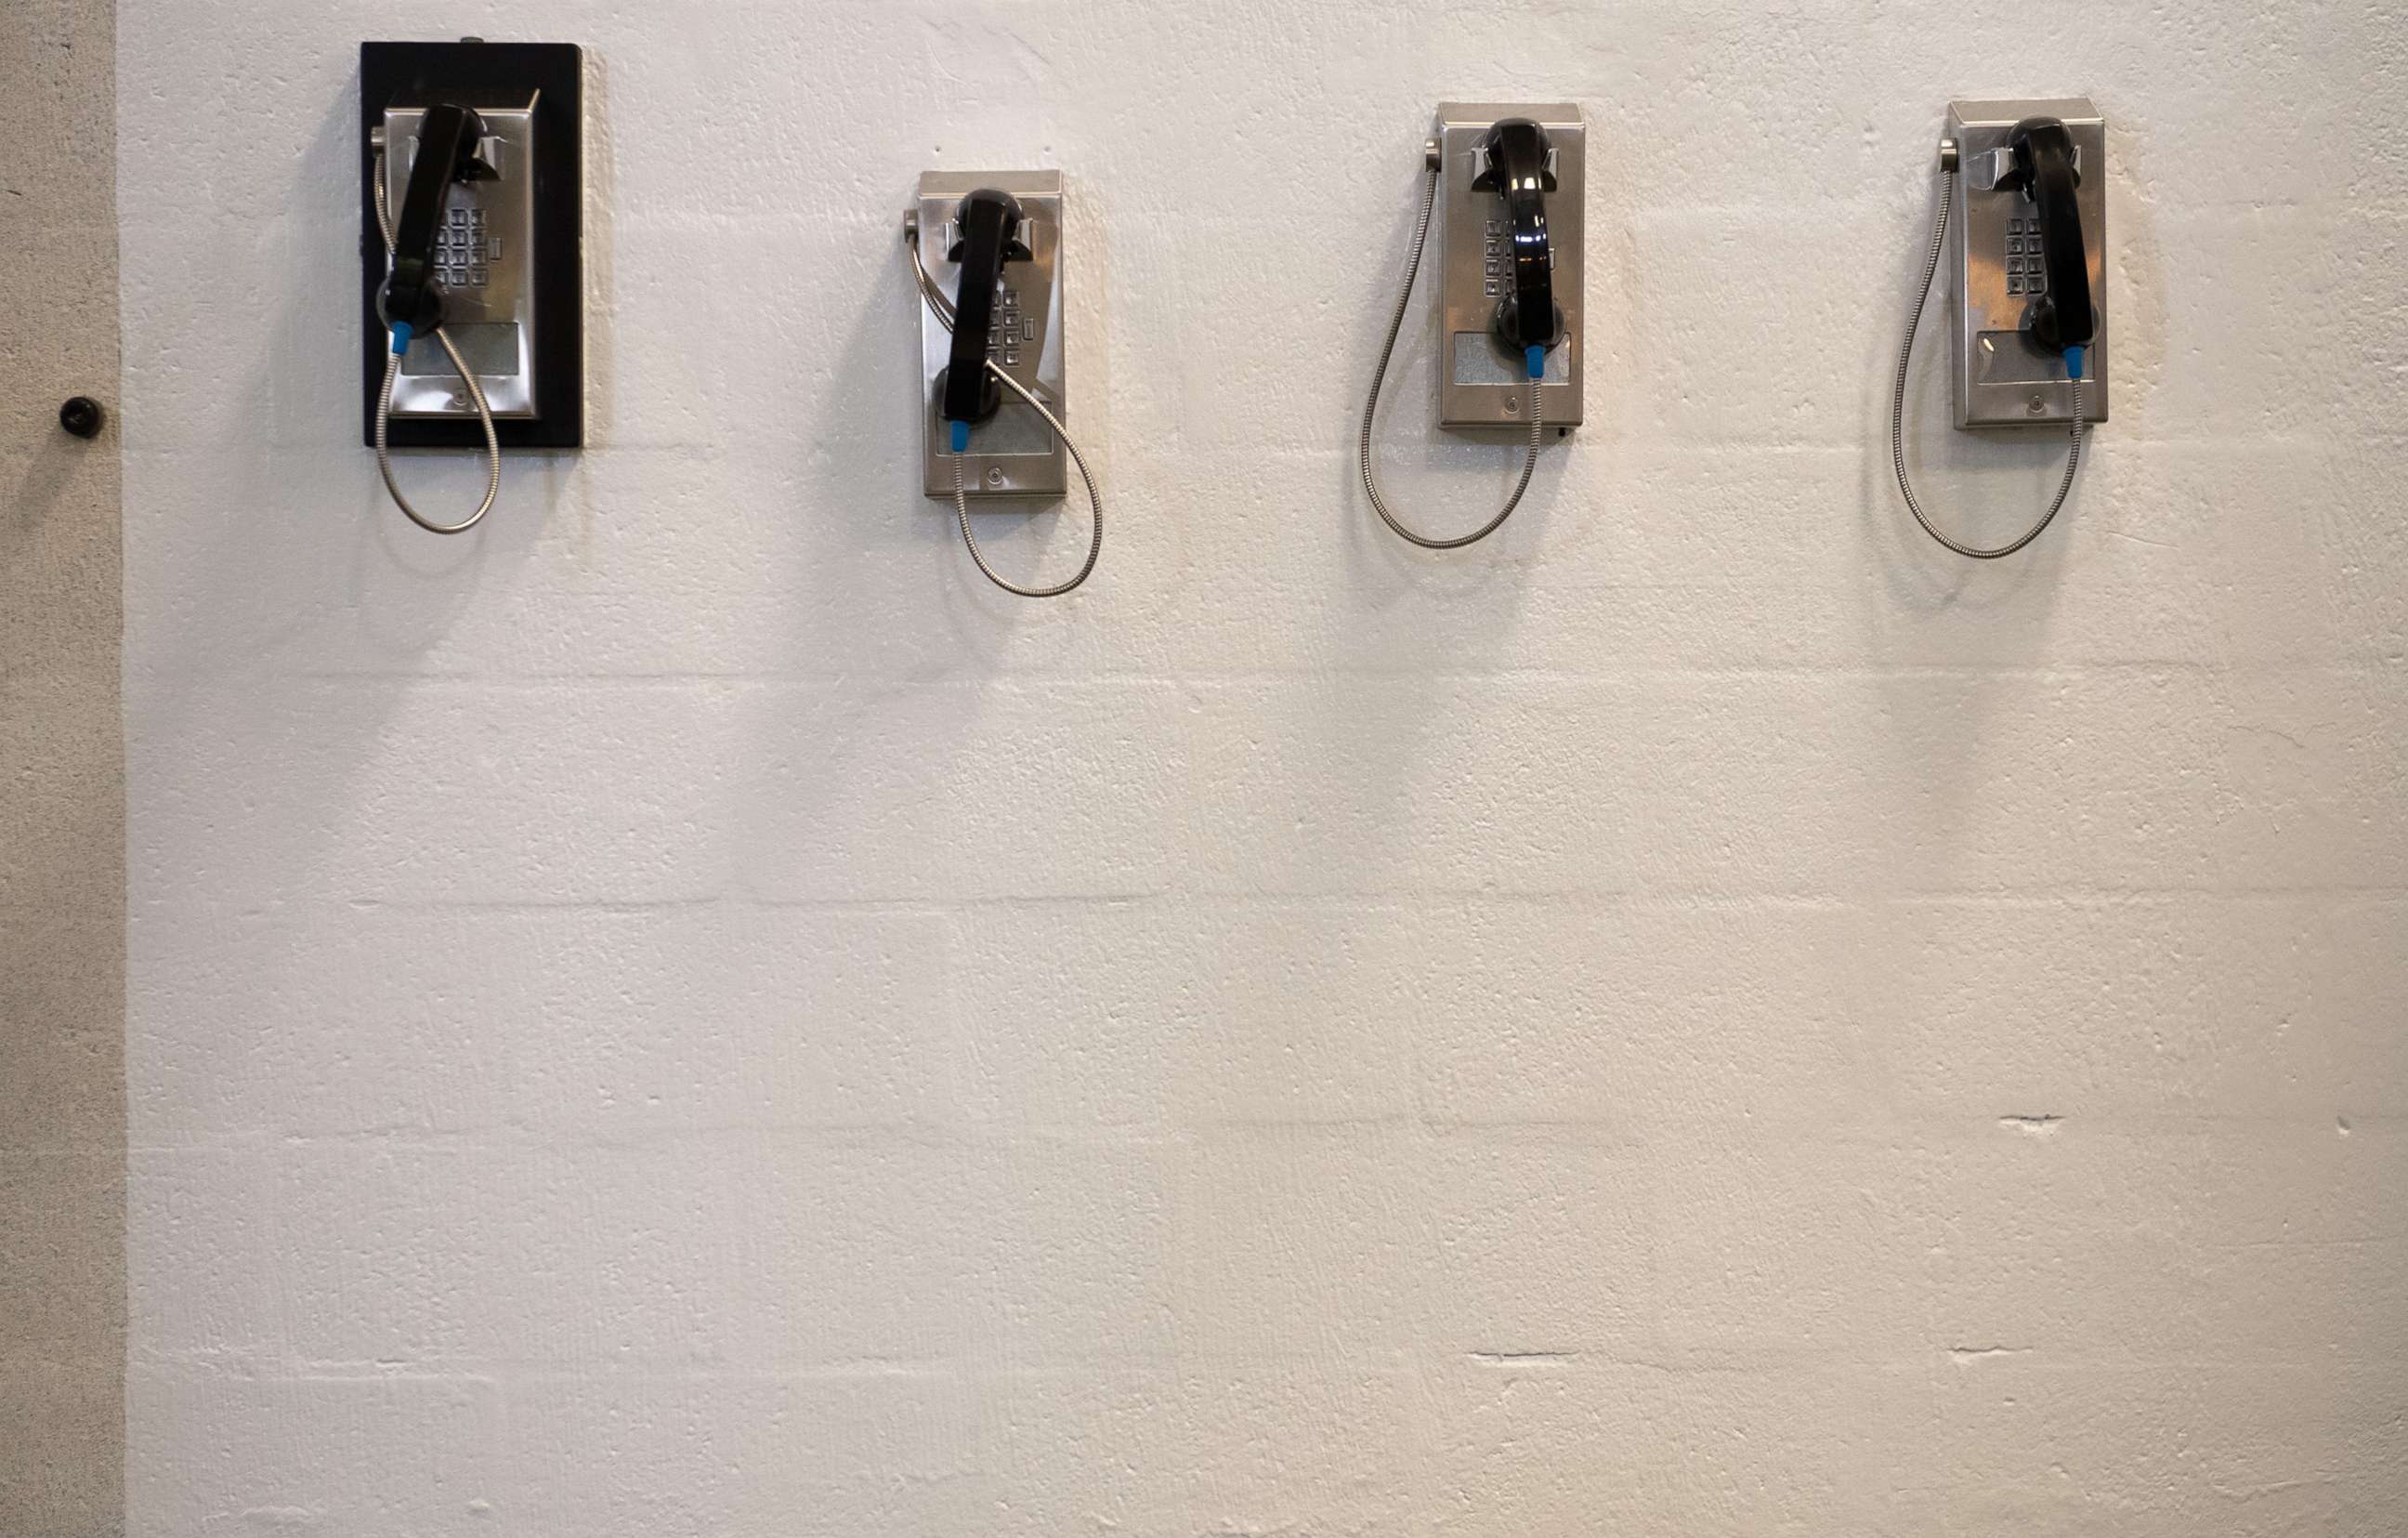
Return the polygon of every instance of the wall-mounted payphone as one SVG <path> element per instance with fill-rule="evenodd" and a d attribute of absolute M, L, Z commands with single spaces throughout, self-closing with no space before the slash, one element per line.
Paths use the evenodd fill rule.
<path fill-rule="evenodd" d="M 361 48 L 364 439 L 375 449 L 387 491 L 411 521 L 435 533 L 460 533 L 480 522 L 497 496 L 502 447 L 579 447 L 582 438 L 581 50 L 574 45 L 468 41 L 453 43 L 364 43 Z M 442 524 L 420 514 L 396 485 L 390 449 L 481 446 L 491 460 L 485 497 L 467 518 Z"/>
<path fill-rule="evenodd" d="M 2105 253 L 2105 137 L 2103 118 L 2086 98 L 1953 101 L 1938 154 L 1941 183 L 1926 269 L 1899 352 L 1893 400 L 1893 467 L 1903 496 L 1920 525 L 1945 548 L 1975 559 L 1993 559 L 2022 550 L 2055 520 L 2073 484 L 2088 426 L 2108 419 Z M 1971 547 L 1934 526 L 1912 488 L 1904 455 L 1904 410 L 1914 337 L 1941 266 L 1953 254 L 1952 396 L 1959 429 L 2064 425 L 2071 442 L 2064 476 L 2043 515 L 2019 538 L 1998 547 Z"/>
<path fill-rule="evenodd" d="M 1364 409 L 1359 444 L 1360 475 L 1373 508 L 1394 532 L 1424 549 L 1457 549 L 1484 538 L 1509 518 L 1526 491 L 1547 427 L 1562 436 L 1583 421 L 1583 217 L 1585 168 L 1585 121 L 1576 105 L 1442 104 L 1424 151 L 1426 183 L 1411 259 Z M 1484 525 L 1458 538 L 1432 538 L 1410 528 L 1393 513 L 1377 482 L 1371 438 L 1383 383 L 1400 334 L 1434 218 L 1442 227 L 1437 344 L 1440 424 L 1448 429 L 1526 431 L 1527 451 L 1520 479 L 1504 506 Z"/>
<path fill-rule="evenodd" d="M 1070 593 L 1091 575 L 1099 554 L 1103 525 L 1099 491 L 1063 424 L 1068 413 L 1064 338 L 1063 188 L 1057 170 L 994 173 L 928 172 L 921 177 L 914 207 L 905 219 L 905 238 L 922 301 L 923 494 L 953 504 L 961 535 L 979 570 L 997 586 L 1022 597 L 1047 597 Z M 1093 522 L 1086 560 L 1069 580 L 1049 587 L 1017 586 L 990 568 L 971 528 L 971 507 L 1006 508 L 1064 496 L 1073 462 L 1087 490 Z"/>

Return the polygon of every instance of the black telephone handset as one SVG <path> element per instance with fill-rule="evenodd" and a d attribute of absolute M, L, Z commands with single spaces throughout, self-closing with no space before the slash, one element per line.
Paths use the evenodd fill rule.
<path fill-rule="evenodd" d="M 395 352 L 404 351 L 409 334 L 426 335 L 442 324 L 442 289 L 434 275 L 438 234 L 442 224 L 446 192 L 453 182 L 493 179 L 497 173 L 478 157 L 486 126 L 474 109 L 447 102 L 426 108 L 420 125 L 418 143 L 394 233 L 391 268 L 379 297 L 380 310 L 388 325 L 397 328 Z"/>
<path fill-rule="evenodd" d="M 1474 189 L 1497 192 L 1505 206 L 1510 244 L 1512 288 L 1499 302 L 1491 326 L 1498 340 L 1523 357 L 1529 379 L 1542 378 L 1544 354 L 1561 342 L 1566 330 L 1563 312 L 1553 297 L 1553 269 L 1545 196 L 1556 187 L 1547 135 L 1540 124 L 1524 117 L 1497 121 L 1482 145 L 1484 165 L 1473 181 Z"/>
<path fill-rule="evenodd" d="M 2067 355 L 2070 377 L 2079 377 L 2081 351 L 2094 342 L 2096 326 L 2077 191 L 2079 178 L 2073 141 L 2064 122 L 2055 118 L 2033 118 L 2016 123 L 2007 141 L 2014 165 L 2001 184 L 2020 189 L 2036 208 L 2046 287 L 2028 306 L 2025 323 L 2034 338 L 2046 348 Z"/>
<path fill-rule="evenodd" d="M 953 453 L 965 451 L 969 424 L 990 420 L 1000 407 L 1000 389 L 987 369 L 995 301 L 1006 261 L 1028 259 L 1029 251 L 1020 236 L 1025 217 L 1019 201 L 1007 193 L 982 188 L 964 196 L 954 215 L 957 237 L 946 254 L 959 268 L 948 366 L 938 381 L 940 415 L 952 424 Z"/>

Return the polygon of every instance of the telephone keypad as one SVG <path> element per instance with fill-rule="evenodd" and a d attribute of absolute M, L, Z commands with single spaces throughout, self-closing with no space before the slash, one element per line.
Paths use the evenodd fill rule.
<path fill-rule="evenodd" d="M 1019 295 L 1010 284 L 998 281 L 996 310 L 988 343 L 988 356 L 1008 369 L 1021 364 L 1021 342 L 1033 337 L 1033 323 L 1022 313 Z"/>
<path fill-rule="evenodd" d="M 1503 291 L 1505 234 L 1502 221 L 1492 220 L 1485 222 L 1484 248 L 1484 293 L 1487 297 L 1499 297 Z"/>
<path fill-rule="evenodd" d="M 437 228 L 435 273 L 437 281 L 452 289 L 485 288 L 491 280 L 490 263 L 501 255 L 501 238 L 488 235 L 486 212 L 481 207 L 453 207 L 447 208 L 442 224 Z"/>
<path fill-rule="evenodd" d="M 2040 255 L 2039 222 L 2037 218 L 2011 217 L 2007 222 L 2005 267 L 2007 278 L 2007 292 L 2012 295 L 2037 295 L 2045 291 L 2045 277 Z"/>

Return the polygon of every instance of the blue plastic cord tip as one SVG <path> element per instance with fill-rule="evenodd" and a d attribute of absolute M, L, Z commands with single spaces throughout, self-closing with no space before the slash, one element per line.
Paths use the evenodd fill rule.
<path fill-rule="evenodd" d="M 1532 380 L 1541 380 L 1544 374 L 1544 361 L 1547 348 L 1538 345 L 1526 346 L 1526 367 L 1527 377 Z"/>
<path fill-rule="evenodd" d="M 963 421 L 951 421 L 950 425 L 951 453 L 958 454 L 968 452 L 969 438 L 969 424 Z"/>
<path fill-rule="evenodd" d="M 392 323 L 392 352 L 395 356 L 407 353 L 412 335 L 412 326 L 407 323 L 396 322 Z"/>
<path fill-rule="evenodd" d="M 2063 354 L 2069 381 L 2082 380 L 2086 355 L 2085 346 L 2076 345 L 2066 348 Z"/>

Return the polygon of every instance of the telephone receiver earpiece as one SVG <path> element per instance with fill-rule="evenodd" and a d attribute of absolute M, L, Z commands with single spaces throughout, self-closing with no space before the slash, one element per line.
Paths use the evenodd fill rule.
<path fill-rule="evenodd" d="M 443 317 L 441 290 L 434 276 L 437 244 L 442 223 L 445 194 L 452 183 L 494 179 L 497 173 L 478 155 L 486 130 L 484 122 L 471 108 L 445 102 L 426 109 L 420 123 L 417 147 L 393 237 L 391 271 L 379 295 L 379 311 L 389 325 L 406 325 L 421 336 L 439 327 Z"/>
<path fill-rule="evenodd" d="M 953 223 L 957 233 L 946 254 L 959 268 L 948 366 L 937 379 L 940 417 L 955 424 L 956 453 L 968 424 L 989 421 L 1000 407 L 1000 389 L 986 368 L 996 293 L 1006 261 L 1029 259 L 1029 252 L 1021 234 L 1025 217 L 1018 199 L 1001 191 L 982 188 L 967 194 L 957 206 Z"/>
<path fill-rule="evenodd" d="M 2078 200 L 2079 169 L 2072 137 L 2061 120 L 2037 117 L 2016 123 L 2007 140 L 2012 165 L 1999 185 L 2020 190 L 2036 208 L 2046 288 L 2028 308 L 2026 324 L 2036 341 L 2054 352 L 2087 347 L 2095 340 L 2096 321 L 2090 288 L 2084 232 Z"/>
<path fill-rule="evenodd" d="M 1541 125 L 1527 118 L 1506 118 L 1495 122 L 1481 144 L 1481 167 L 1472 183 L 1475 190 L 1496 192 L 1505 205 L 1512 266 L 1512 287 L 1497 307 L 1491 328 L 1501 344 L 1525 360 L 1531 379 L 1542 374 L 1544 354 L 1561 342 L 1565 334 L 1564 315 L 1553 295 L 1553 269 L 1545 196 L 1556 187 L 1550 140 Z"/>

